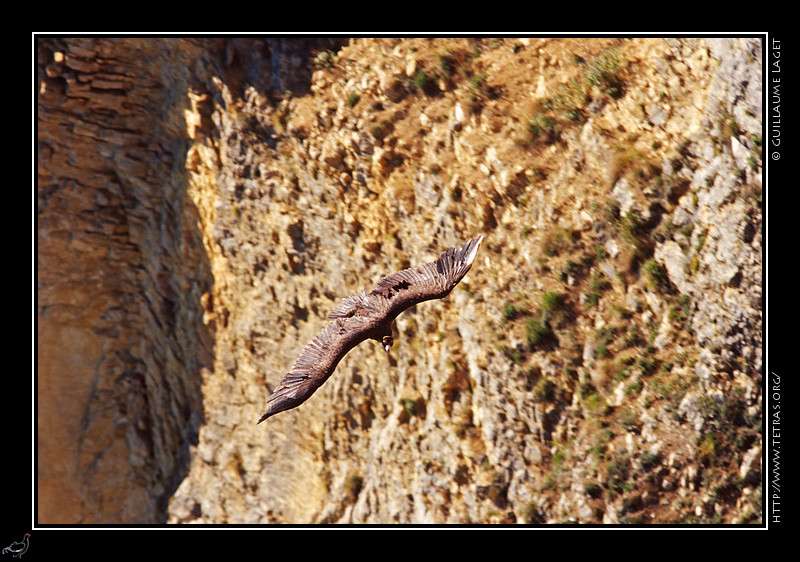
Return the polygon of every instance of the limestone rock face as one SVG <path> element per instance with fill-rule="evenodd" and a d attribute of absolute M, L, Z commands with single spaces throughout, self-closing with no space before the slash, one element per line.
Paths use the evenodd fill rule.
<path fill-rule="evenodd" d="M 183 163 L 187 143 L 181 122 L 184 101 L 164 86 L 168 79 L 188 85 L 189 73 L 179 74 L 176 59 L 204 52 L 189 44 L 143 40 L 47 40 L 38 41 L 38 70 L 37 359 L 38 518 L 41 523 L 96 523 L 151 522 L 164 517 L 167 501 L 185 471 L 190 445 L 202 420 L 201 369 L 212 365 L 213 335 L 203 321 L 202 296 L 214 285 L 196 224 L 198 217 L 188 198 Z"/>
<path fill-rule="evenodd" d="M 39 519 L 45 522 L 292 523 L 476 523 L 758 521 L 761 396 L 761 43 L 757 39 L 547 39 L 410 39 L 40 40 L 39 48 L 38 371 Z M 480 234 L 488 236 L 470 274 L 446 300 L 422 304 L 398 318 L 391 358 L 370 341 L 353 350 L 311 401 L 256 425 L 265 400 L 341 298 L 373 284 L 385 273 L 431 260 L 443 250 Z"/>

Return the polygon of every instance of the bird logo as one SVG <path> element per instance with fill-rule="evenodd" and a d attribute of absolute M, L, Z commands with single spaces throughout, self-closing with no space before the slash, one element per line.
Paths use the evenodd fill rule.
<path fill-rule="evenodd" d="M 15 557 L 21 557 L 27 550 L 29 546 L 29 540 L 30 534 L 26 532 L 22 541 L 17 541 L 13 542 L 8 546 L 2 549 L 3 554 L 10 554 Z"/>

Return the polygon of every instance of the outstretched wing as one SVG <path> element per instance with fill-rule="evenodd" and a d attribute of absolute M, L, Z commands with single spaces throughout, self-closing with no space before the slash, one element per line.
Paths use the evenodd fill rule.
<path fill-rule="evenodd" d="M 331 375 L 342 358 L 354 347 L 369 337 L 375 337 L 379 330 L 386 328 L 399 313 L 417 303 L 446 296 L 457 285 L 470 269 L 483 238 L 482 236 L 468 242 L 460 249 L 450 248 L 435 261 L 415 268 L 406 269 L 382 278 L 369 293 L 362 291 L 343 300 L 328 316 L 334 320 L 308 344 L 268 400 L 267 406 L 258 423 L 277 413 L 296 407 L 306 401 Z"/>
<path fill-rule="evenodd" d="M 359 319 L 351 319 L 337 318 L 327 326 L 306 346 L 289 371 L 267 401 L 267 406 L 258 423 L 277 413 L 296 407 L 305 401 L 331 376 L 339 362 L 352 348 L 366 339 L 366 334 Z"/>
<path fill-rule="evenodd" d="M 416 267 L 402 270 L 382 278 L 371 291 L 370 295 L 378 294 L 388 299 L 387 316 L 395 317 L 408 308 L 423 301 L 442 298 L 449 294 L 470 270 L 478 249 L 484 237 L 479 237 L 468 241 L 462 248 L 450 248 L 433 262 Z"/>
<path fill-rule="evenodd" d="M 379 310 L 375 308 L 374 298 L 372 299 L 362 290 L 349 297 L 344 298 L 340 304 L 330 313 L 328 314 L 328 318 L 348 318 L 355 315 L 372 314 L 380 314 Z"/>

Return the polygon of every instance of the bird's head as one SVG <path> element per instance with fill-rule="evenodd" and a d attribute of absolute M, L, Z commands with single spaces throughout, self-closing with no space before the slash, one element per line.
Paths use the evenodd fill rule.
<path fill-rule="evenodd" d="M 382 337 L 382 344 L 387 354 L 389 353 L 393 344 L 393 338 L 391 335 L 387 335 Z"/>

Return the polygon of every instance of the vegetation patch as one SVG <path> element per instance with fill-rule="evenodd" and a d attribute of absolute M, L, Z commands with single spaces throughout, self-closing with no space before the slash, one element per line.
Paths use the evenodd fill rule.
<path fill-rule="evenodd" d="M 626 453 L 618 453 L 608 464 L 606 468 L 607 486 L 610 491 L 616 493 L 622 493 L 628 490 L 628 481 L 631 474 L 631 464 L 629 455 Z"/>
<path fill-rule="evenodd" d="M 559 87 L 555 95 L 539 99 L 533 114 L 528 121 L 527 130 L 529 141 L 533 143 L 540 142 L 546 144 L 552 144 L 560 141 L 564 130 L 571 125 L 585 122 L 587 114 L 586 107 L 597 96 L 607 96 L 613 99 L 619 99 L 624 93 L 624 84 L 619 49 L 613 48 L 602 52 L 588 61 L 579 55 L 573 55 L 572 61 L 577 67 L 577 71 L 572 77 Z"/>

